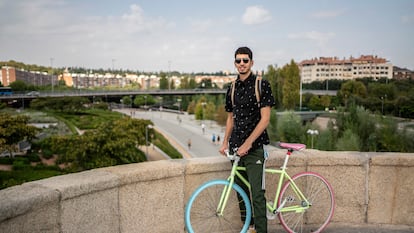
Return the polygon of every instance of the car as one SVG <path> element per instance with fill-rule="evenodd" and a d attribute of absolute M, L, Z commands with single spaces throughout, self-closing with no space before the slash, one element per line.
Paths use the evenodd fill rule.
<path fill-rule="evenodd" d="M 40 92 L 36 91 L 33 91 L 29 92 L 25 95 L 30 96 L 39 96 L 40 94 Z"/>

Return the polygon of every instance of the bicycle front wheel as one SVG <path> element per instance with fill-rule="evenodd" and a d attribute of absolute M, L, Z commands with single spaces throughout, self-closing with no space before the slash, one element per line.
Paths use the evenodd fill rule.
<path fill-rule="evenodd" d="M 218 212 L 219 203 L 222 198 L 222 193 L 229 188 L 229 181 L 225 180 L 214 180 L 206 183 L 197 188 L 191 196 L 186 206 L 185 213 L 185 222 L 188 232 L 193 233 L 211 233 L 215 232 L 220 233 L 231 233 L 246 232 L 249 226 L 251 215 L 251 207 L 249 199 L 246 193 L 236 183 L 231 187 L 229 199 L 225 204 L 223 214 Z M 239 208 L 239 204 L 245 205 L 246 212 L 241 213 Z M 238 199 L 238 194 L 240 198 L 240 202 Z"/>
<path fill-rule="evenodd" d="M 318 174 L 313 172 L 305 172 L 294 175 L 292 179 L 297 188 L 289 181 L 285 183 L 281 191 L 278 202 L 278 206 L 283 204 L 283 208 L 280 210 L 279 217 L 282 226 L 289 232 L 301 232 L 299 233 L 321 232 L 329 223 L 333 215 L 335 202 L 332 188 L 325 178 Z M 297 189 L 298 189 L 302 192 L 306 199 L 306 201 L 300 197 Z"/>

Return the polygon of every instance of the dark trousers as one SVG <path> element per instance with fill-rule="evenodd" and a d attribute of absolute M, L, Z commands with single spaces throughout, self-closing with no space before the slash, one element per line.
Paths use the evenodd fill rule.
<path fill-rule="evenodd" d="M 266 201 L 265 196 L 265 191 L 262 187 L 263 176 L 264 156 L 264 150 L 262 148 L 252 151 L 247 155 L 240 158 L 239 166 L 243 166 L 246 167 L 246 171 L 240 171 L 241 175 L 246 178 L 249 182 L 251 186 L 251 196 L 249 190 L 247 186 L 236 176 L 235 183 L 239 185 L 248 195 L 252 199 L 251 201 L 253 212 L 253 217 L 250 224 L 255 226 L 257 233 L 267 233 Z M 246 208 L 243 202 L 239 201 L 239 205 L 241 213 L 244 213 Z M 240 201 L 242 197 L 238 197 Z M 242 216 L 242 222 L 244 220 Z"/>

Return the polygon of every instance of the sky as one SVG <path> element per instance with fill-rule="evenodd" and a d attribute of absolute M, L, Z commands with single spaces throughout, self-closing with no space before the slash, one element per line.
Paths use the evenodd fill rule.
<path fill-rule="evenodd" d="M 363 55 L 376 55 L 386 59 L 394 65 L 414 70 L 414 0 L 289 0 L 211 0 L 207 1 L 185 0 L 0 0 L 0 61 L 14 60 L 22 63 L 58 67 L 78 67 L 98 69 L 118 69 L 149 72 L 171 71 L 188 72 L 212 72 L 227 71 L 234 72 L 234 51 L 241 46 L 248 46 L 253 50 L 254 70 L 266 70 L 269 65 L 282 67 L 292 61 L 299 62 L 303 60 L 320 57 L 337 57 L 341 59 Z"/>

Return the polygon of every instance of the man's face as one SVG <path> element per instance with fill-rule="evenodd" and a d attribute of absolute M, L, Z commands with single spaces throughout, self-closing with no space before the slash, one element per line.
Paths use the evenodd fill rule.
<path fill-rule="evenodd" d="M 240 75 L 241 74 L 247 74 L 250 70 L 253 65 L 253 61 L 251 60 L 247 54 L 237 54 L 234 63 Z"/>

